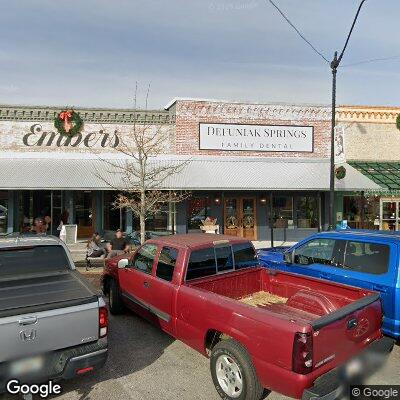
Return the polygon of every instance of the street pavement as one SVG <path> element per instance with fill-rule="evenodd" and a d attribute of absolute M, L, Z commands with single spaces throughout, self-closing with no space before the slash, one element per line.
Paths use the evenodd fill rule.
<path fill-rule="evenodd" d="M 182 343 L 172 338 L 136 315 L 128 312 L 123 315 L 110 317 L 109 350 L 109 359 L 104 369 L 90 375 L 85 376 L 62 383 L 63 389 L 63 394 L 57 398 L 61 400 L 109 399 L 166 400 L 170 399 L 205 400 L 216 400 L 220 399 L 215 390 L 210 376 L 208 359 L 197 353 Z M 369 383 L 380 384 L 400 384 L 400 346 L 396 345 L 386 367 L 373 376 Z M 272 392 L 268 397 L 269 400 L 286 399 L 286 397 Z"/>

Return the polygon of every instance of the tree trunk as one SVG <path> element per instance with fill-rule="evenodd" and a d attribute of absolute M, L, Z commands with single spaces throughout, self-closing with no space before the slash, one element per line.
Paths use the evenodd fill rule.
<path fill-rule="evenodd" d="M 146 234 L 145 236 L 146 230 L 146 221 L 145 219 L 146 215 L 145 200 L 146 202 L 145 196 L 145 192 L 142 192 L 141 195 L 141 202 L 140 225 L 140 230 L 141 244 L 143 244 L 144 243 L 146 239 Z"/>
<path fill-rule="evenodd" d="M 140 217 L 140 234 L 141 244 L 143 244 L 144 243 L 146 239 L 145 234 L 146 230 L 145 221 L 145 216 L 141 214 Z"/>

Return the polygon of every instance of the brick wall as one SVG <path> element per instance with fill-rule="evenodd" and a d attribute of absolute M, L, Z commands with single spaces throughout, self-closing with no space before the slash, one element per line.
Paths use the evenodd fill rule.
<path fill-rule="evenodd" d="M 313 106 L 248 104 L 203 101 L 179 100 L 174 104 L 176 116 L 175 150 L 177 154 L 191 155 L 231 156 L 235 155 L 244 156 L 277 157 L 326 158 L 330 156 L 330 107 Z M 199 122 L 218 123 L 230 123 L 276 125 L 301 125 L 314 127 L 314 153 L 292 152 L 265 152 L 241 151 L 199 150 Z"/>

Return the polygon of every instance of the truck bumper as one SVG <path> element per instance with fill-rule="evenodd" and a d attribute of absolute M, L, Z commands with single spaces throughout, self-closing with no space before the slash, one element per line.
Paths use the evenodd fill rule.
<path fill-rule="evenodd" d="M 0 393 L 5 392 L 7 383 L 10 379 L 17 379 L 22 383 L 34 383 L 39 384 L 44 383 L 50 380 L 58 381 L 60 380 L 69 379 L 80 376 L 87 372 L 91 372 L 100 368 L 105 364 L 108 354 L 107 339 L 103 338 L 94 343 L 74 347 L 57 351 L 43 355 L 45 361 L 43 370 L 32 375 L 20 376 L 17 377 L 10 374 L 10 362 L 0 363 Z"/>
<path fill-rule="evenodd" d="M 102 367 L 105 363 L 107 359 L 108 353 L 107 348 L 87 354 L 71 358 L 68 362 L 63 372 L 62 379 L 70 379 L 79 375 L 96 370 Z"/>
<path fill-rule="evenodd" d="M 388 337 L 384 337 L 375 341 L 359 355 L 344 366 L 338 367 L 317 378 L 312 387 L 305 389 L 302 396 L 302 400 L 333 400 L 344 394 L 351 384 L 355 383 L 359 383 L 380 368 L 392 351 L 394 344 L 394 340 Z M 363 367 L 363 370 L 358 371 L 353 375 L 348 367 L 352 365 L 353 362 Z"/>

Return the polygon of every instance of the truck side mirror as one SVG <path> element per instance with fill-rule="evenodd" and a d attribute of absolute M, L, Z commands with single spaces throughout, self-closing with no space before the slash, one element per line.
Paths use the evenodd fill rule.
<path fill-rule="evenodd" d="M 123 258 L 118 261 L 118 268 L 121 269 L 122 269 L 127 267 L 129 263 L 129 260 L 127 258 Z"/>
<path fill-rule="evenodd" d="M 288 264 L 293 264 L 294 260 L 294 251 L 288 251 L 284 253 L 284 262 Z"/>

